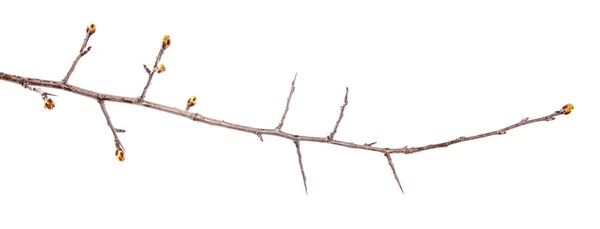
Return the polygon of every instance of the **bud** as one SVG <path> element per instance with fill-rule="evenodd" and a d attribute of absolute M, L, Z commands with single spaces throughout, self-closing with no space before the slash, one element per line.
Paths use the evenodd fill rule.
<path fill-rule="evenodd" d="M 165 71 L 166 69 L 166 67 L 162 64 L 158 67 L 157 72 L 160 73 L 161 73 Z"/>
<path fill-rule="evenodd" d="M 195 105 L 196 103 L 196 98 L 195 96 L 191 96 L 188 100 L 187 102 L 186 111 L 190 109 L 189 108 Z"/>
<path fill-rule="evenodd" d="M 53 103 L 52 99 L 48 98 L 45 98 L 44 107 L 49 110 L 52 110 L 55 106 L 54 101 Z"/>
<path fill-rule="evenodd" d="M 571 104 L 569 103 L 564 106 L 562 108 L 563 113 L 566 115 L 570 114 L 574 108 L 575 107 Z"/>
<path fill-rule="evenodd" d="M 94 25 L 93 23 L 89 25 L 86 29 L 86 33 L 88 33 L 90 35 L 94 34 L 96 30 L 96 28 L 95 23 Z"/>
<path fill-rule="evenodd" d="M 164 35 L 162 41 L 162 49 L 166 49 L 170 46 L 171 42 L 170 37 L 169 35 Z"/>
<path fill-rule="evenodd" d="M 117 148 L 117 150 L 115 152 L 115 157 L 121 162 L 123 162 L 125 160 L 124 156 L 124 152 L 121 148 Z"/>

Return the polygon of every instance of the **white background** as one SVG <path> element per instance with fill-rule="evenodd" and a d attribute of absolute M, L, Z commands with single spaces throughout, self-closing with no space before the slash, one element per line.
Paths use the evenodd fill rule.
<path fill-rule="evenodd" d="M 69 83 L 99 92 L 127 96 L 139 96 L 147 78 L 141 64 L 152 65 L 164 34 L 170 34 L 173 43 L 163 56 L 166 72 L 155 77 L 146 100 L 183 108 L 189 95 L 199 97 L 193 110 L 210 117 L 255 127 L 272 128 L 279 122 L 294 74 L 298 72 L 297 87 L 283 131 L 325 137 L 336 121 L 346 85 L 350 88 L 349 103 L 336 138 L 361 143 L 376 141 L 383 147 L 421 146 L 502 128 L 526 117 L 535 118 L 560 109 L 566 102 L 575 104 L 573 113 L 550 122 L 536 123 L 497 136 L 410 155 L 393 155 L 406 195 L 401 194 L 382 154 L 315 143 L 301 143 L 310 196 L 305 196 L 293 142 L 266 135 L 263 143 L 254 135 L 201 124 L 183 118 L 133 105 L 106 103 L 115 126 L 128 131 L 120 136 L 126 149 L 126 162 L 115 160 L 113 137 L 96 101 L 59 90 L 47 90 L 55 95 L 56 109 L 46 111 L 39 95 L 10 82 L 0 82 L 0 228 L 483 228 L 599 228 L 600 222 L 598 126 L 598 96 L 596 79 L 600 72 L 600 7 L 596 1 L 517 1 L 306 1 L 290 2 L 276 1 L 3 1 L 0 16 L 0 71 L 23 76 L 62 80 L 76 55 L 89 23 L 96 23 L 97 31 L 90 40 L 91 52 L 82 59 Z"/>

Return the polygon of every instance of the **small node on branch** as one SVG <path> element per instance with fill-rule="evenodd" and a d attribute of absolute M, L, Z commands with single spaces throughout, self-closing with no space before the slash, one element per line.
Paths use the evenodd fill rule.
<path fill-rule="evenodd" d="M 147 73 L 148 74 L 152 73 L 151 72 L 149 68 L 144 64 L 143 65 L 143 66 L 145 70 Z"/>
<path fill-rule="evenodd" d="M 562 113 L 566 115 L 570 114 L 574 108 L 574 107 L 571 103 L 567 103 L 569 104 L 564 105 L 561 110 L 561 114 Z"/>
<path fill-rule="evenodd" d="M 370 143 L 366 143 L 363 145 L 368 146 L 372 146 L 378 142 L 372 142 Z"/>
<path fill-rule="evenodd" d="M 190 108 L 196 104 L 196 97 L 194 96 L 192 96 L 187 100 L 186 111 L 189 111 Z"/>
<path fill-rule="evenodd" d="M 119 160 L 117 161 L 123 162 L 125 159 L 124 152 L 121 148 L 117 148 L 115 152 L 115 157 Z"/>

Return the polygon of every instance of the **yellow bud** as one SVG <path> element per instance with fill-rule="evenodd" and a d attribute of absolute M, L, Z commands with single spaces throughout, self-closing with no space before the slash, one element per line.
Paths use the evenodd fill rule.
<path fill-rule="evenodd" d="M 124 153 L 124 151 L 122 149 L 118 148 L 117 149 L 115 152 L 115 157 L 121 162 L 125 160 Z"/>
<path fill-rule="evenodd" d="M 170 36 L 168 35 L 164 35 L 162 41 L 162 48 L 165 49 L 169 47 L 171 43 Z"/>
<path fill-rule="evenodd" d="M 160 73 L 164 72 L 166 69 L 166 68 L 162 63 L 158 68 L 157 72 Z"/>
<path fill-rule="evenodd" d="M 89 25 L 86 29 L 86 33 L 88 33 L 90 35 L 94 34 L 96 30 L 96 28 L 95 23 L 94 25 L 93 23 Z"/>
<path fill-rule="evenodd" d="M 55 105 L 53 101 L 51 100 L 53 99 L 48 98 L 46 100 L 45 98 L 44 106 L 46 109 L 51 110 L 55 107 Z"/>
<path fill-rule="evenodd" d="M 562 109 L 565 115 L 567 115 L 571 113 L 574 108 L 575 107 L 571 104 L 570 103 L 566 104 L 566 105 L 562 107 Z"/>
<path fill-rule="evenodd" d="M 188 100 L 187 103 L 186 110 L 190 110 L 188 109 L 196 104 L 196 98 L 195 96 L 191 96 Z"/>

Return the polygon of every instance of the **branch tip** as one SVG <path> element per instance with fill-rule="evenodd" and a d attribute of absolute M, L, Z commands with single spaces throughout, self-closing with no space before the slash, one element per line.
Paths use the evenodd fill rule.
<path fill-rule="evenodd" d="M 332 141 L 333 140 L 342 119 L 343 118 L 345 109 L 348 104 L 348 94 L 349 90 L 347 86 L 344 98 L 344 102 L 342 106 L 340 108 L 340 112 L 338 118 L 332 131 L 326 138 L 328 141 Z"/>
<path fill-rule="evenodd" d="M 290 102 L 293 94 L 295 90 L 295 84 L 297 76 L 297 73 L 296 73 L 292 82 L 290 92 L 288 96 L 284 112 L 279 123 L 275 128 L 275 130 L 279 131 L 282 127 L 284 124 L 285 119 L 289 110 Z"/>

